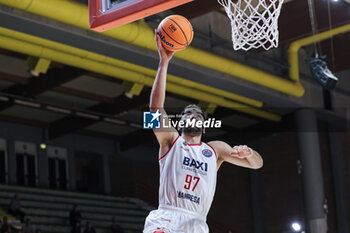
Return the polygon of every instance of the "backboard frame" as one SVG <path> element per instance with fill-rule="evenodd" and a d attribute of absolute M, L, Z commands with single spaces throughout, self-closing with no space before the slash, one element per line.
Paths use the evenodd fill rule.
<path fill-rule="evenodd" d="M 126 0 L 118 5 L 118 3 L 108 9 L 108 4 L 112 0 L 89 0 L 89 20 L 90 28 L 95 31 L 102 32 L 146 17 L 172 8 L 192 1 L 194 0 Z"/>

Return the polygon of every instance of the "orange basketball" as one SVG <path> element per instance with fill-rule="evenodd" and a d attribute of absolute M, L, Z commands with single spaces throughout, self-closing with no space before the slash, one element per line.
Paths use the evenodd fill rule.
<path fill-rule="evenodd" d="M 170 51 L 179 51 L 185 49 L 190 44 L 192 40 L 194 35 L 192 26 L 190 22 L 184 17 L 179 15 L 171 15 L 162 20 L 158 27 L 158 33 L 160 37 L 162 44 L 164 48 Z"/>

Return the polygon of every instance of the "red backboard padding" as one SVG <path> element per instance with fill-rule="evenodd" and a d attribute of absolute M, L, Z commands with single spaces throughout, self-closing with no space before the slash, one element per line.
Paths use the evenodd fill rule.
<path fill-rule="evenodd" d="M 103 14 L 100 14 L 100 0 L 89 0 L 89 17 L 90 29 L 100 32 L 104 31 L 135 21 L 157 13 L 167 10 L 180 5 L 181 5 L 194 0 L 142 0 L 135 2 L 131 1 L 130 4 L 119 9 L 115 7 L 107 11 Z"/>

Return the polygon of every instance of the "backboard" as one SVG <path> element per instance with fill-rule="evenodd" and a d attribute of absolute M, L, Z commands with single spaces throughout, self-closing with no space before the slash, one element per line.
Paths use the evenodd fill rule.
<path fill-rule="evenodd" d="M 181 5 L 194 0 L 89 0 L 89 18 L 90 28 L 96 31 L 101 32 L 138 20 L 146 17 L 169 9 Z"/>

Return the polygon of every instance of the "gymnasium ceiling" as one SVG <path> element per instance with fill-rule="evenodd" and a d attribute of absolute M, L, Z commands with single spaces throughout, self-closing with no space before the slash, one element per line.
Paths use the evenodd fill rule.
<path fill-rule="evenodd" d="M 149 100 L 150 88 L 145 86 L 140 94 L 130 97 L 123 86 L 123 81 L 106 75 L 72 67 L 56 62 L 51 62 L 47 73 L 36 77 L 29 73 L 26 61 L 28 56 L 22 53 L 0 49 L 0 87 L 1 91 L 0 106 L 0 120 L 8 121 L 41 127 L 47 130 L 48 139 L 52 140 L 73 132 L 120 140 L 122 149 L 129 148 L 141 142 L 147 143 L 146 138 L 154 143 L 154 138 L 151 131 L 142 130 L 142 111 L 146 109 Z M 273 107 L 283 105 L 297 107 L 303 107 L 302 101 L 283 95 L 278 95 L 263 88 L 252 85 L 237 83 L 233 92 L 241 94 L 245 92 L 247 96 L 264 101 L 264 110 L 283 117 L 282 121 L 278 123 L 266 119 L 230 109 L 217 107 L 213 116 L 217 119 L 223 120 L 224 130 L 216 130 L 208 132 L 205 139 L 209 140 L 217 137 L 246 142 L 267 133 L 291 129 L 290 109 L 277 109 Z M 280 27 L 280 57 L 285 56 L 284 49 L 291 41 L 311 35 L 311 29 L 306 0 L 295 0 L 284 3 L 279 23 Z M 327 55 L 331 69 L 336 72 L 347 72 L 350 67 L 350 63 L 347 57 L 350 52 L 350 32 L 318 44 L 322 53 Z M 324 1 L 316 1 L 316 8 L 319 32 L 345 24 L 350 22 L 350 4 L 340 0 L 336 3 L 330 2 L 331 21 L 328 16 L 328 4 Z M 173 9 L 174 13 L 183 15 L 194 21 L 212 13 L 225 14 L 219 4 L 214 0 L 201 0 Z M 198 67 L 175 59 L 173 67 L 174 72 L 189 72 L 194 75 L 200 75 L 208 79 L 219 76 L 217 72 L 203 69 L 199 72 Z M 173 93 L 167 93 L 166 108 L 172 113 L 179 112 L 181 107 L 191 103 L 198 103 L 198 100 Z M 139 53 L 149 57 L 149 62 L 154 69 L 157 64 L 157 54 L 121 44 L 124 49 L 133 51 L 134 57 Z M 243 53 L 243 57 L 253 57 L 252 61 L 264 59 L 262 51 L 254 51 L 249 53 Z M 341 81 L 337 88 L 343 92 L 349 93 L 350 87 L 346 87 L 347 82 Z M 280 62 L 278 70 L 279 75 L 286 71 L 286 62 Z M 61 24 L 53 26 L 66 30 Z M 74 0 L 86 4 L 88 0 Z M 210 36 L 202 34 L 202 40 Z M 122 56 L 129 56 L 124 50 Z M 223 89 L 226 83 L 221 83 Z M 225 46 L 231 42 L 226 41 Z M 49 19 L 48 24 L 53 24 Z M 200 46 L 200 42 L 194 43 Z"/>

